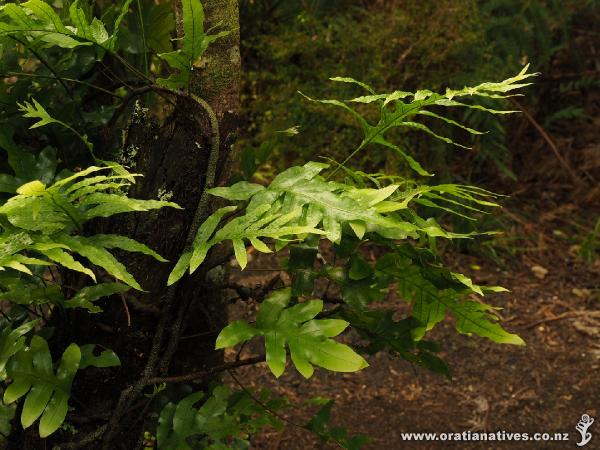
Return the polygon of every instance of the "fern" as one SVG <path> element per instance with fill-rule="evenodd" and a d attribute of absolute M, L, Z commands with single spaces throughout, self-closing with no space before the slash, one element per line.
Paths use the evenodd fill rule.
<path fill-rule="evenodd" d="M 248 448 L 247 436 L 269 425 L 281 430 L 281 423 L 272 413 L 265 410 L 274 411 L 281 407 L 280 403 L 269 398 L 267 393 L 260 395 L 261 406 L 246 392 L 232 393 L 228 387 L 222 385 L 214 388 L 210 397 L 198 408 L 193 406 L 203 398 L 203 392 L 192 393 L 176 403 L 169 403 L 161 410 L 157 431 L 157 442 L 159 450 L 192 450 L 192 448 L 204 448 L 208 450 L 217 450 L 229 448 Z M 192 438 L 196 445 L 190 446 Z"/>
<path fill-rule="evenodd" d="M 288 268 L 292 275 L 292 287 L 269 297 L 261 306 L 255 328 L 239 320 L 224 328 L 217 340 L 217 348 L 230 347 L 258 335 L 265 336 L 267 363 L 276 377 L 283 373 L 286 359 L 285 343 L 289 342 L 290 352 L 297 369 L 307 378 L 314 372 L 311 363 L 335 370 L 358 370 L 360 365 L 344 367 L 323 362 L 313 351 L 324 343 L 299 345 L 298 335 L 301 324 L 315 317 L 322 310 L 322 303 L 312 300 L 289 308 L 299 317 L 296 322 L 287 316 L 285 308 L 293 296 L 311 295 L 316 278 L 324 276 L 340 285 L 342 299 L 347 306 L 340 314 L 351 322 L 333 318 L 331 337 L 342 331 L 333 325 L 354 325 L 372 339 L 371 348 L 389 348 L 407 359 L 448 375 L 448 368 L 434 353 L 432 345 L 423 340 L 425 334 L 449 314 L 454 317 L 457 331 L 468 335 L 475 334 L 499 343 L 522 345 L 523 339 L 502 329 L 492 306 L 464 298 L 471 294 L 482 296 L 487 292 L 501 292 L 503 288 L 478 286 L 463 274 L 451 272 L 436 262 L 434 253 L 410 243 L 409 238 L 434 244 L 436 238 L 465 238 L 471 235 L 447 231 L 433 219 L 422 219 L 417 209 L 419 205 L 438 209 L 472 220 L 471 216 L 496 206 L 494 194 L 481 188 L 451 184 L 435 185 L 419 185 L 396 176 L 370 175 L 354 171 L 344 164 L 366 145 L 373 143 L 398 151 L 398 147 L 385 139 L 385 132 L 394 127 L 416 128 L 452 144 L 424 125 L 414 121 L 417 114 L 437 119 L 477 135 L 481 133 L 425 108 L 459 106 L 501 114 L 513 111 L 500 111 L 458 101 L 464 97 L 505 98 L 515 90 L 529 84 L 522 82 L 532 76 L 525 67 L 518 75 L 498 83 L 483 83 L 475 87 L 446 91 L 444 95 L 426 91 L 378 94 L 369 86 L 350 78 L 336 78 L 335 81 L 356 84 L 370 93 L 366 96 L 354 98 L 349 102 L 379 105 L 380 119 L 376 125 L 371 125 L 346 103 L 336 100 L 319 100 L 348 110 L 363 127 L 365 137 L 357 149 L 326 178 L 320 174 L 330 165 L 312 162 L 281 172 L 267 187 L 243 181 L 228 187 L 213 188 L 208 192 L 239 205 L 219 209 L 202 224 L 190 251 L 181 257 L 169 279 L 170 284 L 180 278 L 187 267 L 193 273 L 204 260 L 211 247 L 232 240 L 234 254 L 242 269 L 247 265 L 246 240 L 259 252 L 272 252 L 261 238 L 272 238 L 278 251 L 291 240 L 307 241 L 292 247 Z M 369 309 L 371 303 L 382 299 L 393 285 L 401 297 L 413 304 L 411 316 L 396 324 L 389 316 Z M 321 235 L 334 243 L 339 257 L 349 259 L 344 268 L 326 265 L 317 272 L 312 267 Z M 373 265 L 356 254 L 358 245 L 366 239 L 388 250 Z M 328 180 L 341 168 L 348 176 L 345 183 Z M 406 158 L 412 168 L 421 175 L 427 174 L 415 160 Z M 219 228 L 219 223 L 234 212 L 234 217 Z M 266 325 L 264 317 L 274 315 Z M 400 240 L 408 242 L 398 246 Z"/>
<path fill-rule="evenodd" d="M 165 207 L 180 208 L 175 203 L 153 200 L 141 200 L 131 199 L 117 192 L 111 193 L 99 192 L 108 189 L 116 189 L 108 180 L 120 180 L 118 187 L 130 184 L 135 176 L 131 174 L 121 175 L 116 174 L 87 177 L 98 172 L 109 171 L 115 167 L 97 167 L 93 166 L 59 181 L 48 187 L 39 181 L 32 181 L 18 188 L 16 196 L 10 198 L 0 209 L 0 217 L 5 217 L 0 238 L 4 248 L 0 252 L 0 269 L 9 268 L 31 275 L 30 265 L 49 265 L 56 264 L 84 274 L 96 281 L 96 276 L 92 270 L 73 258 L 72 254 L 79 254 L 117 279 L 136 289 L 141 290 L 140 286 L 123 265 L 108 250 L 114 248 L 146 254 L 160 261 L 166 260 L 144 245 L 126 237 L 115 235 L 98 235 L 89 237 L 71 234 L 80 230 L 85 222 L 97 217 L 109 217 L 120 213 L 158 209 Z M 47 259 L 32 257 L 25 253 L 41 255 Z"/>
<path fill-rule="evenodd" d="M 404 201 L 388 201 L 399 186 L 392 185 L 376 190 L 357 189 L 352 186 L 328 181 L 318 174 L 329 165 L 311 162 L 301 167 L 290 168 L 277 176 L 267 188 L 242 181 L 228 188 L 213 188 L 209 193 L 234 201 L 247 201 L 246 214 L 231 221 L 211 237 L 220 219 L 234 209 L 220 209 L 203 224 L 194 242 L 193 249 L 180 259 L 169 279 L 169 285 L 178 280 L 189 266 L 192 273 L 202 263 L 210 247 L 227 240 L 232 241 L 236 257 L 242 268 L 246 265 L 244 239 L 250 240 L 257 250 L 267 252 L 271 250 L 258 238 L 267 237 L 283 240 L 288 236 L 310 233 L 323 234 L 333 242 L 340 242 L 343 226 L 349 226 L 360 239 L 367 232 L 374 232 L 389 239 L 417 238 L 420 233 L 432 237 L 467 237 L 459 234 L 447 232 L 432 220 L 422 220 L 411 210 L 404 211 L 409 219 L 393 212 L 404 210 L 412 199 L 421 204 L 455 212 L 454 204 L 477 211 L 469 202 L 489 207 L 496 204 L 481 197 L 493 197 L 492 193 L 473 187 L 449 185 L 419 187 L 404 194 Z M 376 125 L 371 125 L 357 112 L 343 102 L 336 100 L 314 100 L 344 108 L 351 113 L 362 126 L 365 137 L 357 149 L 351 153 L 332 175 L 360 150 L 370 143 L 379 144 L 403 154 L 411 167 L 421 175 L 431 175 L 417 162 L 385 138 L 385 133 L 392 128 L 405 126 L 427 132 L 446 142 L 452 142 L 438 135 L 426 126 L 412 120 L 418 114 L 436 118 L 459 126 L 474 134 L 478 132 L 426 109 L 435 106 L 460 106 L 488 111 L 497 114 L 514 112 L 493 110 L 476 104 L 470 105 L 455 100 L 463 97 L 506 98 L 512 91 L 528 85 L 521 82 L 535 75 L 527 73 L 527 66 L 517 75 L 497 83 L 486 83 L 458 90 L 447 89 L 444 95 L 425 90 L 414 93 L 398 91 L 388 94 L 377 94 L 370 86 L 350 78 L 333 78 L 334 81 L 356 84 L 368 91 L 370 95 L 354 98 L 349 102 L 362 103 L 378 103 L 381 117 Z M 322 223 L 322 229 L 315 228 Z M 402 101 L 411 98 L 410 102 Z"/>
<path fill-rule="evenodd" d="M 461 274 L 455 274 L 447 270 L 420 267 L 417 260 L 405 256 L 414 252 L 406 246 L 398 249 L 396 253 L 388 254 L 379 259 L 376 264 L 376 269 L 382 273 L 392 276 L 397 285 L 399 295 L 405 299 L 413 302 L 412 316 L 419 325 L 411 331 L 413 338 L 419 340 L 437 324 L 445 318 L 447 311 L 455 317 L 457 331 L 469 335 L 473 333 L 499 343 L 523 345 L 523 340 L 516 335 L 506 331 L 497 323 L 498 317 L 493 314 L 494 308 L 486 304 L 474 301 L 460 301 L 460 298 L 471 292 L 483 295 L 484 291 L 493 292 L 503 291 L 503 288 L 491 287 L 483 288 L 473 284 L 470 279 Z"/>
<path fill-rule="evenodd" d="M 289 346 L 291 358 L 298 371 L 306 378 L 310 378 L 314 372 L 313 365 L 339 372 L 354 372 L 368 366 L 367 362 L 346 345 L 337 343 L 331 339 L 344 331 L 350 323 L 337 319 L 313 319 L 323 310 L 323 301 L 313 300 L 287 308 L 291 298 L 291 289 L 283 289 L 275 292 L 263 302 L 257 315 L 255 328 L 242 320 L 233 322 L 223 329 L 217 338 L 216 349 L 232 347 L 257 335 L 265 336 L 266 363 L 277 378 L 284 373 L 286 362 L 286 345 Z"/>
<path fill-rule="evenodd" d="M 57 46 L 67 49 L 83 46 L 95 45 L 104 50 L 115 51 L 117 42 L 117 37 L 121 22 L 127 11 L 132 0 L 125 0 L 114 23 L 113 34 L 109 34 L 103 22 L 96 18 L 89 22 L 83 9 L 79 7 L 78 0 L 72 3 L 69 9 L 69 16 L 72 26 L 65 25 L 52 6 L 42 0 L 30 0 L 19 5 L 15 4 L 7 4 L 0 7 L 0 13 L 8 22 L 0 22 L 0 35 L 13 34 L 23 34 L 34 40 L 49 46 Z"/>
<path fill-rule="evenodd" d="M 348 100 L 312 100 L 342 108 L 356 118 L 364 133 L 361 143 L 341 164 L 332 165 L 313 162 L 286 170 L 264 185 L 247 182 L 211 189 L 208 193 L 232 203 L 213 212 L 198 229 L 192 247 L 180 257 L 169 277 L 169 285 L 200 267 L 213 247 L 229 243 L 242 270 L 247 266 L 247 244 L 262 252 L 278 251 L 289 245 L 290 259 L 284 264 L 292 279 L 292 285 L 269 294 L 259 307 L 255 322 L 235 321 L 219 332 L 215 348 L 232 347 L 256 337 L 264 338 L 267 365 L 277 378 L 285 371 L 288 353 L 297 370 L 306 378 L 312 377 L 315 366 L 338 372 L 355 372 L 368 364 L 356 350 L 333 339 L 351 326 L 364 337 L 361 354 L 387 350 L 407 360 L 449 376 L 448 367 L 435 355 L 439 347 L 424 338 L 447 314 L 454 317 L 458 332 L 478 335 L 501 343 L 522 344 L 521 338 L 502 329 L 494 308 L 479 301 L 479 296 L 502 289 L 478 286 L 466 276 L 444 268 L 434 251 L 437 238 L 468 238 L 476 233 L 457 233 L 423 213 L 431 208 L 472 220 L 496 206 L 497 195 L 476 187 L 451 184 L 426 185 L 392 174 L 366 174 L 348 167 L 351 158 L 369 145 L 399 154 L 418 175 L 431 175 L 406 149 L 391 141 L 391 129 L 422 131 L 444 143 L 464 147 L 429 125 L 435 121 L 482 138 L 483 132 L 445 115 L 445 107 L 459 107 L 496 114 L 511 113 L 490 108 L 480 101 L 509 97 L 532 76 L 525 67 L 518 75 L 499 83 L 489 83 L 439 94 L 430 91 L 379 93 L 366 84 L 348 77 L 332 80 L 359 86 L 368 94 Z M 70 61 L 89 58 L 90 68 L 108 54 L 125 69 L 127 74 L 145 81 L 160 75 L 160 67 L 148 63 L 148 56 L 160 58 L 173 73 L 156 81 L 170 91 L 189 87 L 192 74 L 211 43 L 229 33 L 204 30 L 204 11 L 199 0 L 182 1 L 183 36 L 171 51 L 164 19 L 156 31 L 163 53 L 149 55 L 145 35 L 139 49 L 117 51 L 119 32 L 132 0 L 103 9 L 103 18 L 111 17 L 111 26 L 90 14 L 91 9 L 77 0 L 59 9 L 42 0 L 32 0 L 0 6 L 0 37 L 9 36 L 35 55 L 48 54 L 50 63 L 42 62 L 45 73 L 30 75 L 50 78 L 72 96 L 67 80 L 83 90 L 93 88 L 118 99 L 103 111 L 85 109 L 77 126 L 58 113 L 55 91 L 12 96 L 16 88 L 5 90 L 22 114 L 20 128 L 4 127 L 0 132 L 0 147 L 6 151 L 13 174 L 0 174 L 0 191 L 13 194 L 0 208 L 0 300 L 9 300 L 12 310 L 0 330 L 0 376 L 6 386 L 0 408 L 0 432 L 17 410 L 24 429 L 39 421 L 39 436 L 48 437 L 64 423 L 70 402 L 72 384 L 80 370 L 90 367 L 112 367 L 121 364 L 115 353 L 107 349 L 97 354 L 94 345 L 69 344 L 57 361 L 53 363 L 43 327 L 46 315 L 77 307 L 88 313 L 101 312 L 98 299 L 142 288 L 113 250 L 141 253 L 161 262 L 166 260 L 148 246 L 124 236 L 109 234 L 85 235 L 85 223 L 125 213 L 180 208 L 173 202 L 131 199 L 123 193 L 136 177 L 120 166 L 96 159 L 86 125 L 106 124 L 113 112 L 132 98 L 121 88 L 94 86 L 87 70 L 75 71 Z M 264 410 L 277 409 L 264 395 L 256 400 L 247 392 L 233 393 L 220 385 L 201 406 L 202 392 L 168 403 L 160 413 L 157 431 L 158 449 L 213 448 L 248 447 L 248 435 L 268 424 L 279 427 L 280 423 Z M 35 156 L 17 147 L 12 135 L 22 136 L 27 124 L 51 137 L 56 124 L 79 137 L 98 165 L 75 173 L 56 173 L 59 158 L 50 146 Z M 365 439 L 326 425 L 332 403 L 327 403 L 305 427 L 349 450 L 361 447 Z M 340 285 L 336 308 L 325 310 L 324 301 L 312 298 L 318 278 L 325 278 Z M 376 304 L 392 290 L 412 305 L 412 311 L 400 320 Z M 66 289 L 53 279 L 57 268 L 78 273 L 80 281 L 93 281 L 78 290 Z M 245 155 L 244 174 L 248 180 L 270 150 L 268 145 Z M 123 58 L 122 53 L 144 53 L 145 73 Z M 324 240 L 331 242 L 337 261 L 329 264 L 318 251 Z M 375 106 L 380 114 L 374 123 L 367 120 L 357 111 Z M 369 245 L 378 248 L 376 261 L 365 259 L 360 252 Z M 40 320 L 32 322 L 28 312 L 13 318 L 20 309 L 41 315 Z M 170 310 L 175 291 L 170 289 L 164 306 Z M 50 141 L 64 156 L 72 150 Z M 145 27 L 144 11 L 139 11 L 141 28 Z M 126 29 L 128 36 L 120 41 L 138 40 Z M 140 392 L 147 376 L 131 392 Z M 219 141 L 218 127 L 214 125 L 216 149 Z M 64 67 L 75 75 L 64 79 Z M 52 68 L 58 54 L 60 71 Z M 107 77 L 122 75 L 111 70 Z M 165 336 L 157 334 L 158 345 Z M 346 178 L 335 177 L 342 170 Z"/>
<path fill-rule="evenodd" d="M 38 321 L 30 321 L 12 330 L 7 324 L 3 324 L 3 328 L 0 331 L 0 374 L 4 372 L 5 367 L 10 358 L 25 348 L 25 335 L 33 329 L 37 322 Z"/>
<path fill-rule="evenodd" d="M 51 124 L 57 124 L 73 132 L 85 145 L 93 154 L 93 146 L 86 136 L 81 134 L 65 122 L 58 120 L 51 116 L 41 104 L 34 99 L 33 98 L 31 103 L 26 101 L 22 104 L 18 104 L 20 111 L 24 113 L 22 117 L 37 119 L 39 120 L 28 128 L 33 129 Z"/>
<path fill-rule="evenodd" d="M 351 78 L 330 78 L 334 81 L 355 84 L 368 91 L 369 95 L 354 98 L 345 102 L 338 100 L 317 100 L 301 94 L 310 101 L 333 105 L 342 108 L 352 114 L 363 130 L 364 137 L 360 144 L 341 164 L 342 167 L 354 156 L 369 144 L 377 144 L 392 150 L 401 155 L 416 173 L 423 176 L 432 176 L 418 162 L 397 145 L 390 142 L 385 136 L 388 131 L 394 128 L 401 127 L 415 129 L 424 132 L 444 142 L 460 147 L 465 147 L 449 138 L 439 135 L 427 126 L 415 121 L 418 115 L 423 115 L 434 118 L 459 127 L 472 134 L 482 133 L 429 110 L 433 107 L 462 107 L 485 111 L 494 114 L 506 114 L 516 112 L 507 110 L 496 110 L 476 104 L 464 103 L 456 99 L 469 98 L 506 98 L 512 96 L 513 91 L 531 84 L 522 82 L 537 74 L 527 73 L 528 64 L 515 76 L 498 83 L 489 82 L 457 90 L 447 89 L 443 95 L 427 90 L 421 90 L 414 93 L 401 91 L 383 94 L 378 94 L 372 87 Z M 370 104 L 375 103 L 379 108 L 379 121 L 374 125 L 370 124 L 354 109 L 350 107 L 348 103 Z"/>
<path fill-rule="evenodd" d="M 467 203 L 485 206 L 497 206 L 486 198 L 495 196 L 479 188 L 454 185 L 422 186 L 398 193 L 399 184 L 377 189 L 360 189 L 348 184 L 329 182 L 318 174 L 330 166 L 322 163 L 310 162 L 303 166 L 290 168 L 277 176 L 268 187 L 241 181 L 230 187 L 220 187 L 209 190 L 211 194 L 228 200 L 248 202 L 243 216 L 234 218 L 212 235 L 222 218 L 238 208 L 228 207 L 219 209 L 201 226 L 194 242 L 192 251 L 181 258 L 169 278 L 169 285 L 181 278 L 188 265 L 192 274 L 204 260 L 210 248 L 226 240 L 232 240 L 236 258 L 243 269 L 247 263 L 244 240 L 248 240 L 258 251 L 268 252 L 272 251 L 260 238 L 270 238 L 278 240 L 283 244 L 292 237 L 309 233 L 323 235 L 333 242 L 340 242 L 344 228 L 350 229 L 360 239 L 367 233 L 374 233 L 389 239 L 416 238 L 420 235 L 433 237 L 464 238 L 470 235 L 449 232 L 431 219 L 423 220 L 408 206 L 412 201 L 439 208 L 445 209 L 444 203 L 456 204 L 478 211 Z"/>
<path fill-rule="evenodd" d="M 222 31 L 214 35 L 206 34 L 204 27 L 204 11 L 200 0 L 182 0 L 183 27 L 184 35 L 182 39 L 182 48 L 174 51 L 157 54 L 172 68 L 179 72 L 172 74 L 167 78 L 160 78 L 156 81 L 162 85 L 174 89 L 183 88 L 189 85 L 191 73 L 196 63 L 202 56 L 205 52 L 210 44 L 216 40 L 229 34 L 229 31 Z"/>
<path fill-rule="evenodd" d="M 132 183 L 136 174 L 130 174 L 120 167 L 98 167 L 94 166 L 60 180 L 49 186 L 36 179 L 17 188 L 17 195 L 10 198 L 0 208 L 0 271 L 0 299 L 7 300 L 14 304 L 35 305 L 47 303 L 65 308 L 82 308 L 94 313 L 101 310 L 94 302 L 101 298 L 125 291 L 132 287 L 141 290 L 141 286 L 109 250 L 114 248 L 148 255 L 159 261 L 166 260 L 143 244 L 124 236 L 101 234 L 90 236 L 77 235 L 88 220 L 133 211 L 145 211 L 167 207 L 180 208 L 172 202 L 129 199 L 118 190 Z M 93 345 L 79 346 L 73 343 L 65 350 L 55 373 L 47 343 L 41 336 L 34 335 L 28 347 L 26 335 L 32 331 L 38 321 L 29 321 L 15 328 L 4 326 L 0 332 L 0 374 L 6 366 L 6 376 L 14 381 L 4 390 L 4 404 L 9 405 L 24 397 L 21 419 L 22 427 L 27 428 L 39 419 L 39 435 L 45 437 L 55 432 L 65 419 L 72 382 L 78 370 L 91 366 L 110 367 L 120 364 L 118 357 L 108 349 L 95 356 Z M 40 283 L 36 275 L 41 267 L 54 265 L 78 272 L 97 281 L 96 267 L 104 269 L 108 275 L 123 282 L 105 282 L 82 288 L 69 298 L 65 298 L 58 284 Z M 78 258 L 85 257 L 94 266 L 86 268 Z"/>
<path fill-rule="evenodd" d="M 76 344 L 71 344 L 64 352 L 55 374 L 47 342 L 41 336 L 33 336 L 30 347 L 17 353 L 15 357 L 10 360 L 7 366 L 7 375 L 14 380 L 5 390 L 3 400 L 5 404 L 10 404 L 25 396 L 21 418 L 22 428 L 27 428 L 40 418 L 39 429 L 40 437 L 44 438 L 55 432 L 64 421 L 68 408 L 68 401 L 73 380 L 80 366 L 85 367 L 100 362 L 100 367 L 107 363 L 106 358 L 94 359 L 91 347 L 84 355 Z M 109 359 L 108 366 L 121 364 L 113 353 Z"/>

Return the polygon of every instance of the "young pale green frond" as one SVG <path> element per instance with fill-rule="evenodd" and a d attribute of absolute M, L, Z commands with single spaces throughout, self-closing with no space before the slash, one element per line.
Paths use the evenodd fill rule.
<path fill-rule="evenodd" d="M 123 184 L 129 184 L 135 175 L 127 173 L 110 174 L 114 167 L 91 167 L 47 186 L 39 181 L 32 181 L 20 187 L 17 195 L 10 198 L 0 209 L 0 217 L 5 217 L 8 224 L 2 226 L 0 240 L 3 244 L 0 254 L 0 266 L 31 274 L 28 265 L 43 265 L 56 264 L 87 275 L 96 281 L 96 273 L 71 256 L 78 253 L 117 279 L 136 289 L 142 288 L 122 264 L 107 250 L 115 248 L 148 255 L 161 262 L 167 261 L 145 245 L 127 237 L 116 235 L 99 235 L 88 237 L 71 235 L 72 231 L 79 230 L 86 221 L 98 217 L 109 217 L 115 214 L 134 211 L 146 211 L 166 207 L 181 208 L 174 203 L 155 200 L 140 200 L 128 198 L 117 190 L 113 193 L 99 192 L 106 189 L 106 180 L 119 180 Z M 47 260 L 32 257 L 23 252 L 32 253 L 44 256 Z M 103 171 L 109 172 L 104 175 L 96 175 Z"/>
<path fill-rule="evenodd" d="M 323 310 L 323 301 L 313 300 L 287 307 L 291 299 L 291 289 L 287 288 L 275 292 L 262 303 L 256 319 L 256 326 L 252 326 L 243 321 L 235 321 L 223 329 L 217 338 L 216 349 L 231 347 L 259 335 L 265 338 L 266 361 L 273 374 L 278 377 L 284 373 L 287 358 L 286 353 L 286 345 L 289 349 L 292 361 L 299 372 L 306 378 L 310 378 L 314 372 L 313 364 L 332 371 L 343 372 L 354 372 L 366 367 L 368 363 L 348 346 L 335 342 L 332 338 L 343 332 L 349 323 L 339 319 L 314 319 Z"/>
<path fill-rule="evenodd" d="M 113 169 L 110 167 L 91 167 L 59 181 L 47 187 L 39 181 L 32 181 L 20 187 L 17 191 L 18 195 L 10 198 L 5 204 L 0 207 L 0 214 L 4 214 L 12 225 L 30 231 L 39 231 L 45 234 L 49 234 L 75 227 L 80 228 L 86 221 L 96 217 L 107 217 L 124 212 L 145 211 L 167 207 L 180 208 L 176 203 L 161 201 L 131 199 L 120 193 L 107 193 L 98 191 L 110 189 L 105 180 L 129 180 L 134 174 L 118 175 L 96 176 L 79 180 L 90 174 L 100 171 Z M 129 183 L 123 181 L 123 185 Z"/>
<path fill-rule="evenodd" d="M 7 19 L 7 22 L 0 22 L 0 35 L 24 34 L 47 45 L 69 49 L 84 45 L 92 45 L 92 42 L 83 42 L 75 38 L 70 29 L 66 27 L 54 10 L 49 4 L 41 0 L 30 0 L 21 4 L 10 3 L 0 7 L 0 18 Z"/>
<path fill-rule="evenodd" d="M 19 4 L 9 4 L 0 6 L 0 15 L 7 19 L 7 22 L 0 22 L 0 34 L 23 34 L 44 43 L 49 46 L 56 46 L 67 49 L 83 46 L 97 45 L 101 49 L 115 52 L 117 45 L 117 37 L 122 20 L 127 13 L 132 0 L 123 1 L 115 21 L 112 35 L 108 32 L 102 20 L 94 17 L 90 23 L 83 8 L 79 7 L 79 0 L 72 3 L 69 8 L 69 18 L 72 25 L 66 25 L 51 5 L 42 0 L 30 0 Z"/>

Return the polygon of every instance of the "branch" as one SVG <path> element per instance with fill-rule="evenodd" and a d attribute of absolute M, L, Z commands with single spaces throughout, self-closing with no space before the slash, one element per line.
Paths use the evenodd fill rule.
<path fill-rule="evenodd" d="M 575 182 L 579 182 L 581 181 L 569 164 L 568 162 L 561 154 L 553 140 L 543 128 L 532 115 L 529 111 L 524 108 L 520 103 L 513 99 L 510 99 L 511 102 L 521 110 L 529 121 L 539 133 L 546 142 L 553 152 L 560 163 L 567 171 Z"/>
<path fill-rule="evenodd" d="M 224 285 L 223 287 L 231 289 L 235 291 L 241 300 L 246 301 L 251 298 L 255 300 L 260 301 L 266 297 L 274 289 L 276 284 L 281 280 L 279 274 L 270 279 L 265 285 L 261 285 L 254 288 L 252 288 L 236 283 L 232 283 Z"/>
<path fill-rule="evenodd" d="M 235 361 L 216 366 L 200 371 L 178 376 L 160 377 L 156 377 L 145 380 L 146 385 L 165 383 L 178 383 L 194 381 L 203 379 L 214 374 L 249 365 L 253 365 L 265 361 L 265 356 L 259 356 L 236 361 Z"/>

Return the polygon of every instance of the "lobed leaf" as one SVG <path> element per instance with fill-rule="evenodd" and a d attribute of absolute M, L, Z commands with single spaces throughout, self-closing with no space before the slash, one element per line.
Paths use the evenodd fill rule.
<path fill-rule="evenodd" d="M 314 372 L 313 365 L 319 366 L 332 371 L 343 372 L 355 372 L 369 365 L 366 361 L 348 346 L 336 342 L 331 339 L 344 331 L 349 323 L 338 319 L 328 319 L 324 320 L 314 319 L 323 309 L 323 301 L 313 300 L 288 307 L 291 297 L 291 289 L 287 288 L 276 291 L 264 300 L 258 313 L 255 327 L 241 321 L 235 321 L 223 329 L 217 338 L 216 349 L 228 347 L 244 342 L 257 335 L 264 336 L 267 365 L 275 376 L 279 377 L 284 372 L 286 363 L 286 345 L 289 349 L 292 361 L 299 372 L 306 378 L 310 378 Z"/>

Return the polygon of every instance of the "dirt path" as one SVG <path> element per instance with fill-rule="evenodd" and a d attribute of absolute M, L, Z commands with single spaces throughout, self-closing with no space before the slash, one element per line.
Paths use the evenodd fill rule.
<path fill-rule="evenodd" d="M 586 264 L 574 256 L 567 243 L 556 241 L 543 257 L 525 257 L 510 263 L 510 271 L 502 271 L 488 261 L 462 255 L 452 258 L 454 266 L 471 269 L 469 274 L 479 283 L 500 284 L 511 289 L 511 293 L 496 296 L 489 302 L 504 308 L 501 312 L 506 327 L 519 333 L 527 343 L 527 347 L 501 346 L 476 337 L 470 338 L 456 334 L 448 320 L 432 335 L 443 344 L 443 356 L 449 363 L 454 377 L 451 381 L 388 355 L 380 354 L 369 359 L 371 367 L 357 374 L 336 374 L 318 370 L 310 381 L 304 381 L 290 366 L 281 380 L 275 380 L 265 367 L 244 368 L 236 372 L 248 386 L 267 387 L 299 404 L 311 397 L 324 396 L 337 400 L 333 412 L 333 423 L 347 427 L 351 432 L 367 434 L 371 439 L 366 449 L 436 449 L 441 448 L 486 449 L 504 448 L 519 449 L 576 448 L 579 436 L 574 427 L 585 412 L 599 421 L 594 438 L 586 448 L 600 448 L 600 386 L 597 381 L 600 374 L 600 299 L 590 288 L 597 287 L 600 279 L 600 264 Z M 412 432 L 462 432 L 468 430 L 494 432 L 500 430 L 511 432 L 569 432 L 571 442 L 404 442 L 399 433 Z M 268 432 L 253 442 L 254 449 L 287 450 L 338 448 L 314 439 L 306 430 L 289 425 L 283 433 Z M 306 415 L 291 413 L 290 419 L 299 423 L 306 422 Z"/>

